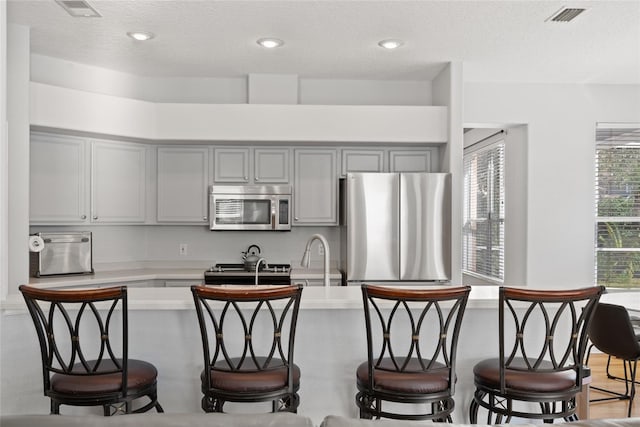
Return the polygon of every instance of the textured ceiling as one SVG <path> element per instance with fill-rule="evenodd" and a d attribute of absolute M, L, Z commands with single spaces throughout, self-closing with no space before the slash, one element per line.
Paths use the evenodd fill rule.
<path fill-rule="evenodd" d="M 233 77 L 256 73 L 295 74 L 307 78 L 422 80 L 432 78 L 447 61 L 463 61 L 466 81 L 589 83 L 640 83 L 640 1 L 479 1 L 296 1 L 88 0 L 102 18 L 73 18 L 53 0 L 8 0 L 7 21 L 31 27 L 32 52 L 76 62 L 104 67 L 142 76 L 167 77 Z M 563 6 L 588 8 L 571 23 L 544 22 Z M 279 37 L 287 44 L 271 51 L 260 48 L 255 41 L 264 36 Z M 124 35 L 131 30 L 151 31 L 157 36 L 149 42 L 135 42 Z M 386 38 L 401 38 L 405 45 L 393 52 L 379 48 L 376 42 Z"/>

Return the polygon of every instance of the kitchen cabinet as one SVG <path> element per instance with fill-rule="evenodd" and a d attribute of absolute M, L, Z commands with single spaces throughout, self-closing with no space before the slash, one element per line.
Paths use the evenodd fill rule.
<path fill-rule="evenodd" d="M 361 150 L 351 149 L 342 149 L 341 176 L 344 177 L 347 173 L 356 172 L 384 172 L 384 150 L 382 149 Z"/>
<path fill-rule="evenodd" d="M 209 154 L 209 147 L 158 147 L 157 152 L 157 222 L 206 223 L 208 219 Z"/>
<path fill-rule="evenodd" d="M 423 149 L 409 150 L 411 149 L 399 150 L 393 149 L 389 150 L 389 172 L 437 172 L 436 164 L 437 160 L 437 148 L 431 149 Z"/>
<path fill-rule="evenodd" d="M 289 175 L 290 167 L 290 148 L 255 148 L 253 157 L 254 161 L 254 183 L 289 183 L 290 179 Z"/>
<path fill-rule="evenodd" d="M 214 182 L 219 183 L 250 183 L 249 171 L 250 153 L 250 148 L 214 148 Z"/>
<path fill-rule="evenodd" d="M 34 225 L 108 223 L 140 223 L 145 221 L 145 207 L 147 198 L 146 185 L 146 167 L 147 145 L 87 140 L 82 138 L 33 132 L 31 136 L 30 173 L 30 223 Z"/>
<path fill-rule="evenodd" d="M 290 148 L 228 148 L 224 147 L 214 149 L 214 182 L 219 183 L 288 183 L 290 166 L 289 156 Z"/>
<path fill-rule="evenodd" d="M 89 185 L 88 163 L 89 143 L 84 139 L 80 138 L 37 133 L 31 133 L 30 149 L 30 224 L 84 224 L 89 222 Z"/>
<path fill-rule="evenodd" d="M 338 185 L 337 162 L 337 150 L 331 149 L 300 148 L 294 150 L 294 181 L 293 188 L 294 226 L 305 225 L 338 225 Z"/>
<path fill-rule="evenodd" d="M 148 146 L 141 144 L 113 142 L 92 142 L 91 169 L 91 221 L 97 223 L 145 223 L 146 191 L 146 167 Z"/>

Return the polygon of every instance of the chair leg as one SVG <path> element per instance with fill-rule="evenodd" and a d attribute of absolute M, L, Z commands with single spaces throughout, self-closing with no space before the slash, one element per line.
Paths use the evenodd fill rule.
<path fill-rule="evenodd" d="M 633 366 L 631 369 L 631 362 L 629 362 L 630 367 L 631 381 L 631 386 L 629 402 L 628 415 L 628 417 L 631 417 L 632 408 L 633 402 L 635 395 L 635 383 L 637 368 L 637 359 L 633 362 Z"/>
<path fill-rule="evenodd" d="M 52 399 L 50 399 L 50 412 L 53 416 L 53 414 L 58 415 L 60 414 L 60 404 Z"/>
<path fill-rule="evenodd" d="M 477 424 L 477 415 L 479 407 L 479 405 L 477 404 L 475 396 L 472 399 L 469 409 L 469 419 L 471 424 Z"/>
<path fill-rule="evenodd" d="M 359 409 L 359 417 L 362 419 L 372 419 L 373 417 L 372 403 L 373 399 L 370 396 L 363 392 L 358 392 L 356 396 L 356 402 Z"/>

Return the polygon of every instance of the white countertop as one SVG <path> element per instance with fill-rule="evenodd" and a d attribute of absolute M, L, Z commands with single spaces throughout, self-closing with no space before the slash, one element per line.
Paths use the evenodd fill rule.
<path fill-rule="evenodd" d="M 202 269 L 164 269 L 142 269 L 140 270 L 125 270 L 96 273 L 92 275 L 33 279 L 29 284 L 41 287 L 51 287 L 97 285 L 125 285 L 130 281 L 153 280 L 202 280 Z M 130 310 L 188 310 L 193 309 L 193 300 L 189 287 L 128 287 L 128 305 Z M 301 309 L 362 309 L 362 297 L 360 286 L 308 286 L 304 288 L 301 303 Z M 473 286 L 467 308 L 497 308 L 498 286 Z M 21 294 L 9 294 L 5 300 L 0 301 L 0 308 L 5 311 L 26 311 Z"/>
<path fill-rule="evenodd" d="M 203 282 L 203 268 L 141 268 L 139 269 L 104 271 L 89 275 L 63 276 L 44 278 L 30 278 L 30 285 L 46 288 L 84 286 L 107 286 L 126 285 L 130 282 L 157 280 L 181 280 L 199 283 Z M 143 287 L 129 286 L 129 308 L 133 310 L 181 310 L 193 308 L 193 301 L 189 287 Z M 362 309 L 362 298 L 360 286 L 355 286 L 308 286 L 304 288 L 300 309 Z M 485 309 L 497 309 L 498 286 L 473 286 L 467 306 L 468 308 Z M 625 292 L 610 291 L 602 297 L 602 301 L 631 303 L 630 309 L 640 309 L 640 292 L 629 291 Z M 291 277 L 295 280 L 321 280 L 323 276 L 323 269 L 314 267 L 309 269 L 294 267 L 291 271 Z M 25 305 L 20 294 L 9 294 L 5 300 L 0 301 L 0 309 L 5 310 L 25 310 Z M 341 273 L 336 269 L 331 268 L 330 279 L 341 279 Z"/>
<path fill-rule="evenodd" d="M 204 268 L 144 268 L 142 269 L 118 270 L 97 272 L 93 274 L 81 275 L 71 275 L 50 277 L 30 278 L 29 285 L 37 286 L 42 288 L 63 287 L 86 286 L 112 284 L 125 284 L 129 282 L 155 280 L 204 280 Z"/>

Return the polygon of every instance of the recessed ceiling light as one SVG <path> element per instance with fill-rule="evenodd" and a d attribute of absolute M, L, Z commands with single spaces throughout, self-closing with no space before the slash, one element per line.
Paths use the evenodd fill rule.
<path fill-rule="evenodd" d="M 269 49 L 279 47 L 283 45 L 284 41 L 281 40 L 276 38 L 261 38 L 257 40 L 257 43 L 261 46 Z"/>
<path fill-rule="evenodd" d="M 387 39 L 379 42 L 378 45 L 386 49 L 395 49 L 400 47 L 405 43 L 401 40 L 397 39 Z"/>
<path fill-rule="evenodd" d="M 132 38 L 139 41 L 145 41 L 154 38 L 154 34 L 149 32 L 133 31 L 135 32 L 127 32 L 127 35 Z"/>

